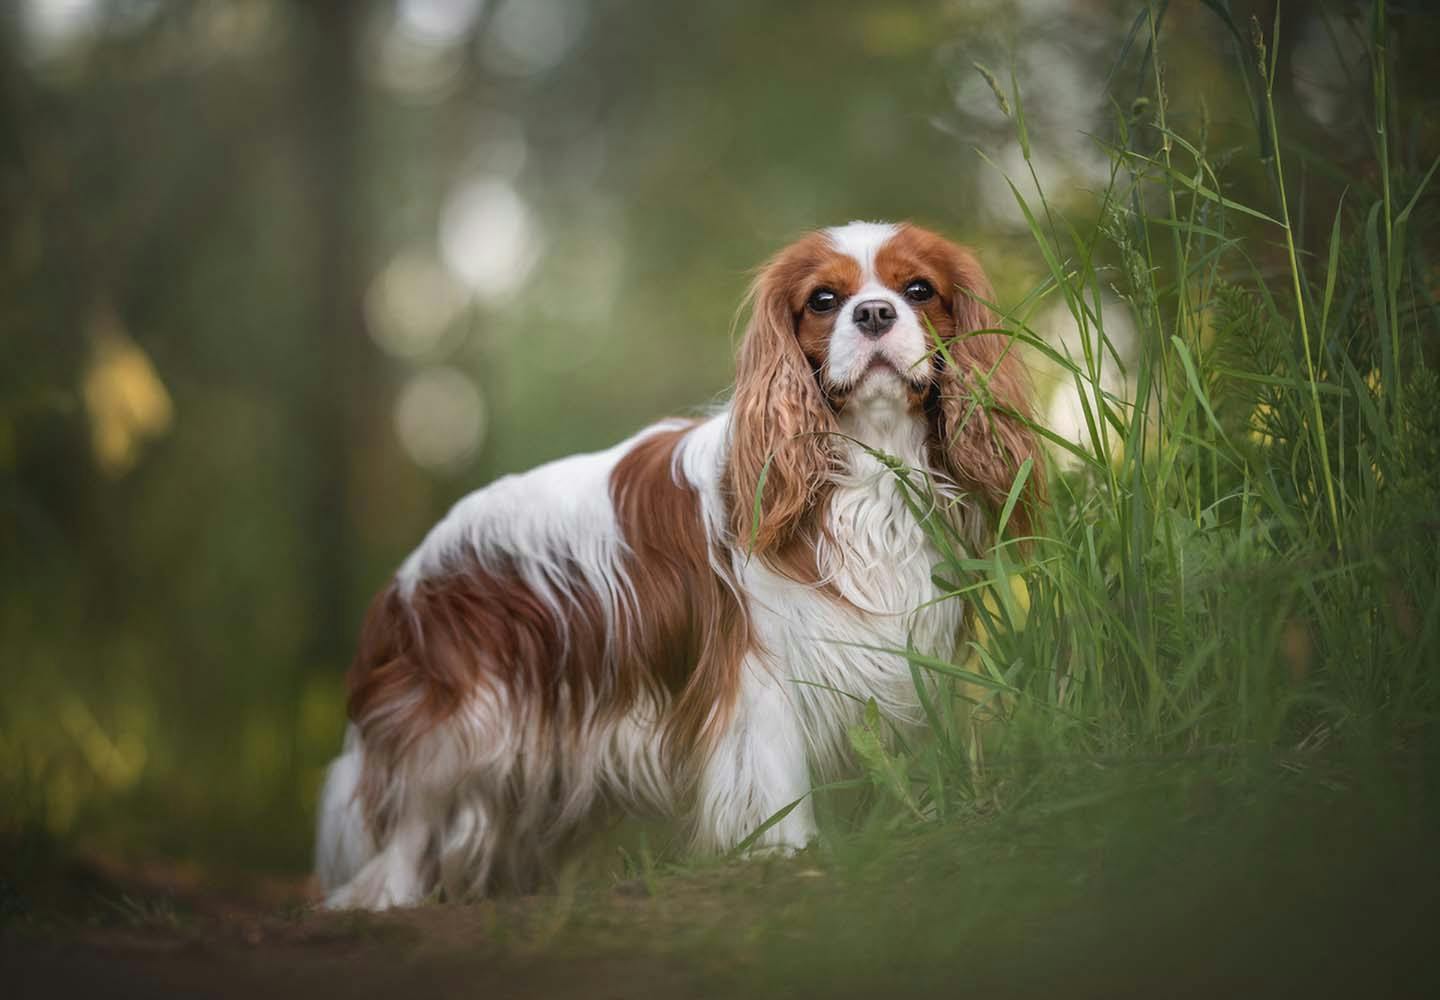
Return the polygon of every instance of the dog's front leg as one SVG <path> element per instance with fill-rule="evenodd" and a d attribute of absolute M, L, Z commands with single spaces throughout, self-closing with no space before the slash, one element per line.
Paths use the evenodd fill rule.
<path fill-rule="evenodd" d="M 732 719 L 703 767 L 697 792 L 695 841 L 698 847 L 715 853 L 728 851 L 746 840 L 776 813 L 793 805 L 789 812 L 760 835 L 751 846 L 751 851 L 791 853 L 804 848 L 816 835 L 810 792 L 807 746 L 798 704 L 768 667 L 752 656 L 742 667 L 742 679 Z"/>

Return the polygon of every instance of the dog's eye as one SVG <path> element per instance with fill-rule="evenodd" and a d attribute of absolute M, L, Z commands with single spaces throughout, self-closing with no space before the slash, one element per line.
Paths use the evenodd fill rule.
<path fill-rule="evenodd" d="M 812 293 L 807 302 L 808 309 L 816 313 L 827 313 L 835 309 L 839 303 L 839 297 L 834 291 L 827 288 L 821 288 Z"/>
<path fill-rule="evenodd" d="M 904 288 L 904 295 L 907 300 L 918 303 L 926 302 L 935 296 L 935 290 L 929 282 L 922 279 L 915 279 Z"/>

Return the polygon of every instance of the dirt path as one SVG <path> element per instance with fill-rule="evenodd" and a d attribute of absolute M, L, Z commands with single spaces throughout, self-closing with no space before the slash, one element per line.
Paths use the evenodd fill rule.
<path fill-rule="evenodd" d="M 415 995 L 481 995 L 492 998 L 702 996 L 703 982 L 686 964 L 641 949 L 607 956 L 594 947 L 552 948 L 576 902 L 547 897 L 468 905 L 432 905 L 384 914 L 330 913 L 313 908 L 314 890 L 302 880 L 260 879 L 242 891 L 203 885 L 190 872 L 158 866 L 122 871 L 94 860 L 69 867 L 62 886 L 51 880 L 48 911 L 16 914 L 0 930 L 0 977 L 6 997 L 106 996 L 111 997 L 197 996 L 281 998 L 295 996 L 409 997 Z M 584 907 L 610 906 L 620 918 L 631 901 L 624 886 L 610 899 L 584 899 Z"/>
<path fill-rule="evenodd" d="M 624 880 L 607 870 L 565 878 L 549 894 L 463 905 L 435 904 L 380 915 L 315 910 L 313 888 L 296 878 L 219 879 L 176 864 L 119 865 L 94 858 L 29 868 L 23 881 L 0 870 L 0 997 L 72 996 L 360 997 L 483 996 L 488 998 L 765 997 L 1011 997 L 1422 996 L 1440 995 L 1432 928 L 1440 926 L 1440 865 L 1431 813 L 1342 800 L 1238 797 L 1203 817 L 1176 814 L 1166 799 L 1126 812 L 1112 799 L 1102 806 L 932 829 L 928 833 L 862 832 L 796 858 L 648 866 L 646 878 Z"/>
<path fill-rule="evenodd" d="M 201 935 L 173 938 L 164 936 L 110 933 L 69 939 L 36 940 L 19 937 L 0 944 L 0 960 L 10 997 L 102 996 L 109 997 L 200 996 L 248 998 L 314 997 L 318 996 L 399 997 L 465 994 L 495 998 L 570 997 L 602 998 L 648 996 L 686 997 L 706 995 L 696 975 L 657 960 L 536 957 L 528 960 L 500 959 L 481 948 L 471 952 L 435 947 L 399 947 L 392 941 L 317 934 L 267 938 L 251 943 Z M 436 917 L 451 931 L 466 919 L 447 912 Z M 417 932 L 433 921 L 406 920 Z"/>
<path fill-rule="evenodd" d="M 574 876 L 547 894 L 455 905 L 439 903 L 383 913 L 331 912 L 317 908 L 318 890 L 310 878 L 245 875 L 221 877 L 192 866 L 156 860 L 136 864 L 94 854 L 52 859 L 17 878 L 0 870 L 0 997 L 119 996 L 312 997 L 334 995 L 409 998 L 420 994 L 501 997 L 693 997 L 729 990 L 703 943 L 738 910 L 753 914 L 763 903 L 755 893 L 778 879 L 812 880 L 809 867 L 737 863 L 693 870 L 668 881 L 663 896 L 655 897 L 642 879 L 619 881 L 605 873 Z"/>

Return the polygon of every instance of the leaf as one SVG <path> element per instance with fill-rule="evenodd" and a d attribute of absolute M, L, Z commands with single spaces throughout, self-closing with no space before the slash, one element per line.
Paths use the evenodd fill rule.
<path fill-rule="evenodd" d="M 1023 157 L 1028 162 L 1031 158 L 1031 152 L 1022 96 L 1015 74 L 1014 64 L 1012 59 L 1011 68 L 1011 83 L 1014 99 L 1014 106 L 1015 112 L 1014 119 L 1016 126 L 1017 136 Z"/>
<path fill-rule="evenodd" d="M 997 525 L 996 536 L 1002 535 L 1023 488 L 1030 475 L 1033 464 L 1033 458 L 1027 457 L 1023 462 L 1018 470 L 1000 514 Z"/>
<path fill-rule="evenodd" d="M 1284 222 L 1243 204 L 1227 198 L 1178 170 L 1166 165 L 1160 160 L 1129 151 L 1117 150 L 1117 152 L 1129 159 L 1135 159 L 1150 165 L 1174 180 L 1178 181 L 1199 196 L 1233 210 L 1284 229 L 1288 228 Z"/>
<path fill-rule="evenodd" d="M 1215 374 L 1230 379 L 1287 388 L 1311 390 L 1312 383 L 1304 379 L 1295 379 L 1256 373 L 1217 364 L 1209 364 L 1207 369 Z M 1314 389 L 1320 393 L 1338 396 L 1348 396 L 1347 391 L 1341 387 L 1322 382 L 1313 384 Z"/>
<path fill-rule="evenodd" d="M 751 533 L 747 555 L 753 554 L 754 546 L 759 534 L 763 495 L 771 464 L 775 456 L 773 451 L 767 457 L 759 475 L 753 501 Z"/>
<path fill-rule="evenodd" d="M 782 821 L 807 798 L 821 792 L 836 790 L 859 788 L 866 786 L 868 782 L 864 779 L 844 779 L 812 787 L 808 792 L 782 807 L 770 816 L 733 848 L 729 852 L 731 856 L 738 856 L 750 849 L 766 832 Z"/>
<path fill-rule="evenodd" d="M 1190 387 L 1209 419 L 1210 423 L 1222 440 L 1226 440 L 1226 435 L 1218 420 L 1202 387 L 1188 348 L 1179 336 L 1172 336 L 1171 340 L 1176 349 Z"/>
<path fill-rule="evenodd" d="M 1395 224 L 1399 225 L 1407 221 L 1413 209 L 1427 186 L 1440 163 L 1440 158 L 1437 158 L 1426 173 L 1414 192 L 1410 200 L 1395 219 Z"/>
<path fill-rule="evenodd" d="M 827 640 L 834 644 L 863 649 L 875 652 L 891 654 L 905 658 L 908 662 L 933 672 L 952 677 L 982 687 L 1018 694 L 1018 690 L 1010 685 L 962 668 L 944 660 L 909 650 L 838 640 Z"/>
<path fill-rule="evenodd" d="M 1440 163 L 1440 158 L 1437 158 L 1418 185 L 1410 200 L 1398 215 L 1394 219 L 1391 238 L 1387 243 L 1388 265 L 1388 291 L 1393 296 L 1399 288 L 1401 272 L 1405 258 L 1403 250 L 1405 243 L 1405 236 L 1410 214 Z"/>
<path fill-rule="evenodd" d="M 1331 232 L 1325 287 L 1322 306 L 1320 333 L 1322 340 L 1328 335 L 1328 323 L 1338 268 L 1341 216 L 1347 189 L 1342 192 L 1338 202 Z"/>
<path fill-rule="evenodd" d="M 908 777 L 901 762 L 887 752 L 880 734 L 880 718 L 878 705 L 873 698 L 867 702 L 863 722 L 849 727 L 848 734 L 850 743 L 875 785 L 891 795 L 920 820 L 925 818 L 915 802 L 910 790 Z"/>
<path fill-rule="evenodd" d="M 1383 203 L 1378 199 L 1372 206 L 1367 218 L 1366 229 L 1366 246 L 1371 283 L 1372 303 L 1375 325 L 1381 350 L 1382 383 L 1387 396 L 1393 396 L 1395 374 L 1394 367 L 1396 360 L 1392 355 L 1386 311 L 1386 272 L 1382 262 L 1379 234 L 1379 214 Z"/>
<path fill-rule="evenodd" d="M 930 728 L 941 750 L 947 758 L 952 754 L 952 749 L 948 729 L 944 724 L 932 697 L 929 684 L 916 664 L 912 663 L 909 666 L 914 687 Z"/>
<path fill-rule="evenodd" d="M 779 809 L 758 826 L 755 830 L 734 847 L 732 854 L 741 854 L 750 849 L 765 833 L 783 820 L 808 797 L 807 793 Z"/>

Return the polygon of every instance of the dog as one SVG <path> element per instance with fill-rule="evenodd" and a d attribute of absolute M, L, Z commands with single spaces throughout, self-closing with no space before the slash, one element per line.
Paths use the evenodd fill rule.
<path fill-rule="evenodd" d="M 754 280 L 731 401 L 706 418 L 662 421 L 605 451 L 565 458 L 493 483 L 461 499 L 402 565 L 368 610 L 348 680 L 349 725 L 342 754 L 329 768 L 319 804 L 317 871 L 329 907 L 378 909 L 417 904 L 441 888 L 449 899 L 532 889 L 600 822 L 619 808 L 684 818 L 697 851 L 796 851 L 816 837 L 810 784 L 849 767 L 848 731 L 871 701 L 898 727 L 921 724 L 920 702 L 904 648 L 950 656 L 966 627 L 964 601 L 943 596 L 931 575 L 938 558 L 918 520 L 943 516 L 976 553 L 993 543 L 997 515 L 1027 458 L 1035 462 L 1009 523 L 1022 536 L 1045 493 L 1026 373 L 1009 336 L 993 328 L 991 286 L 972 252 L 916 225 L 857 222 L 807 234 L 772 258 Z M 894 460 L 929 483 L 931 512 L 906 501 Z"/>

